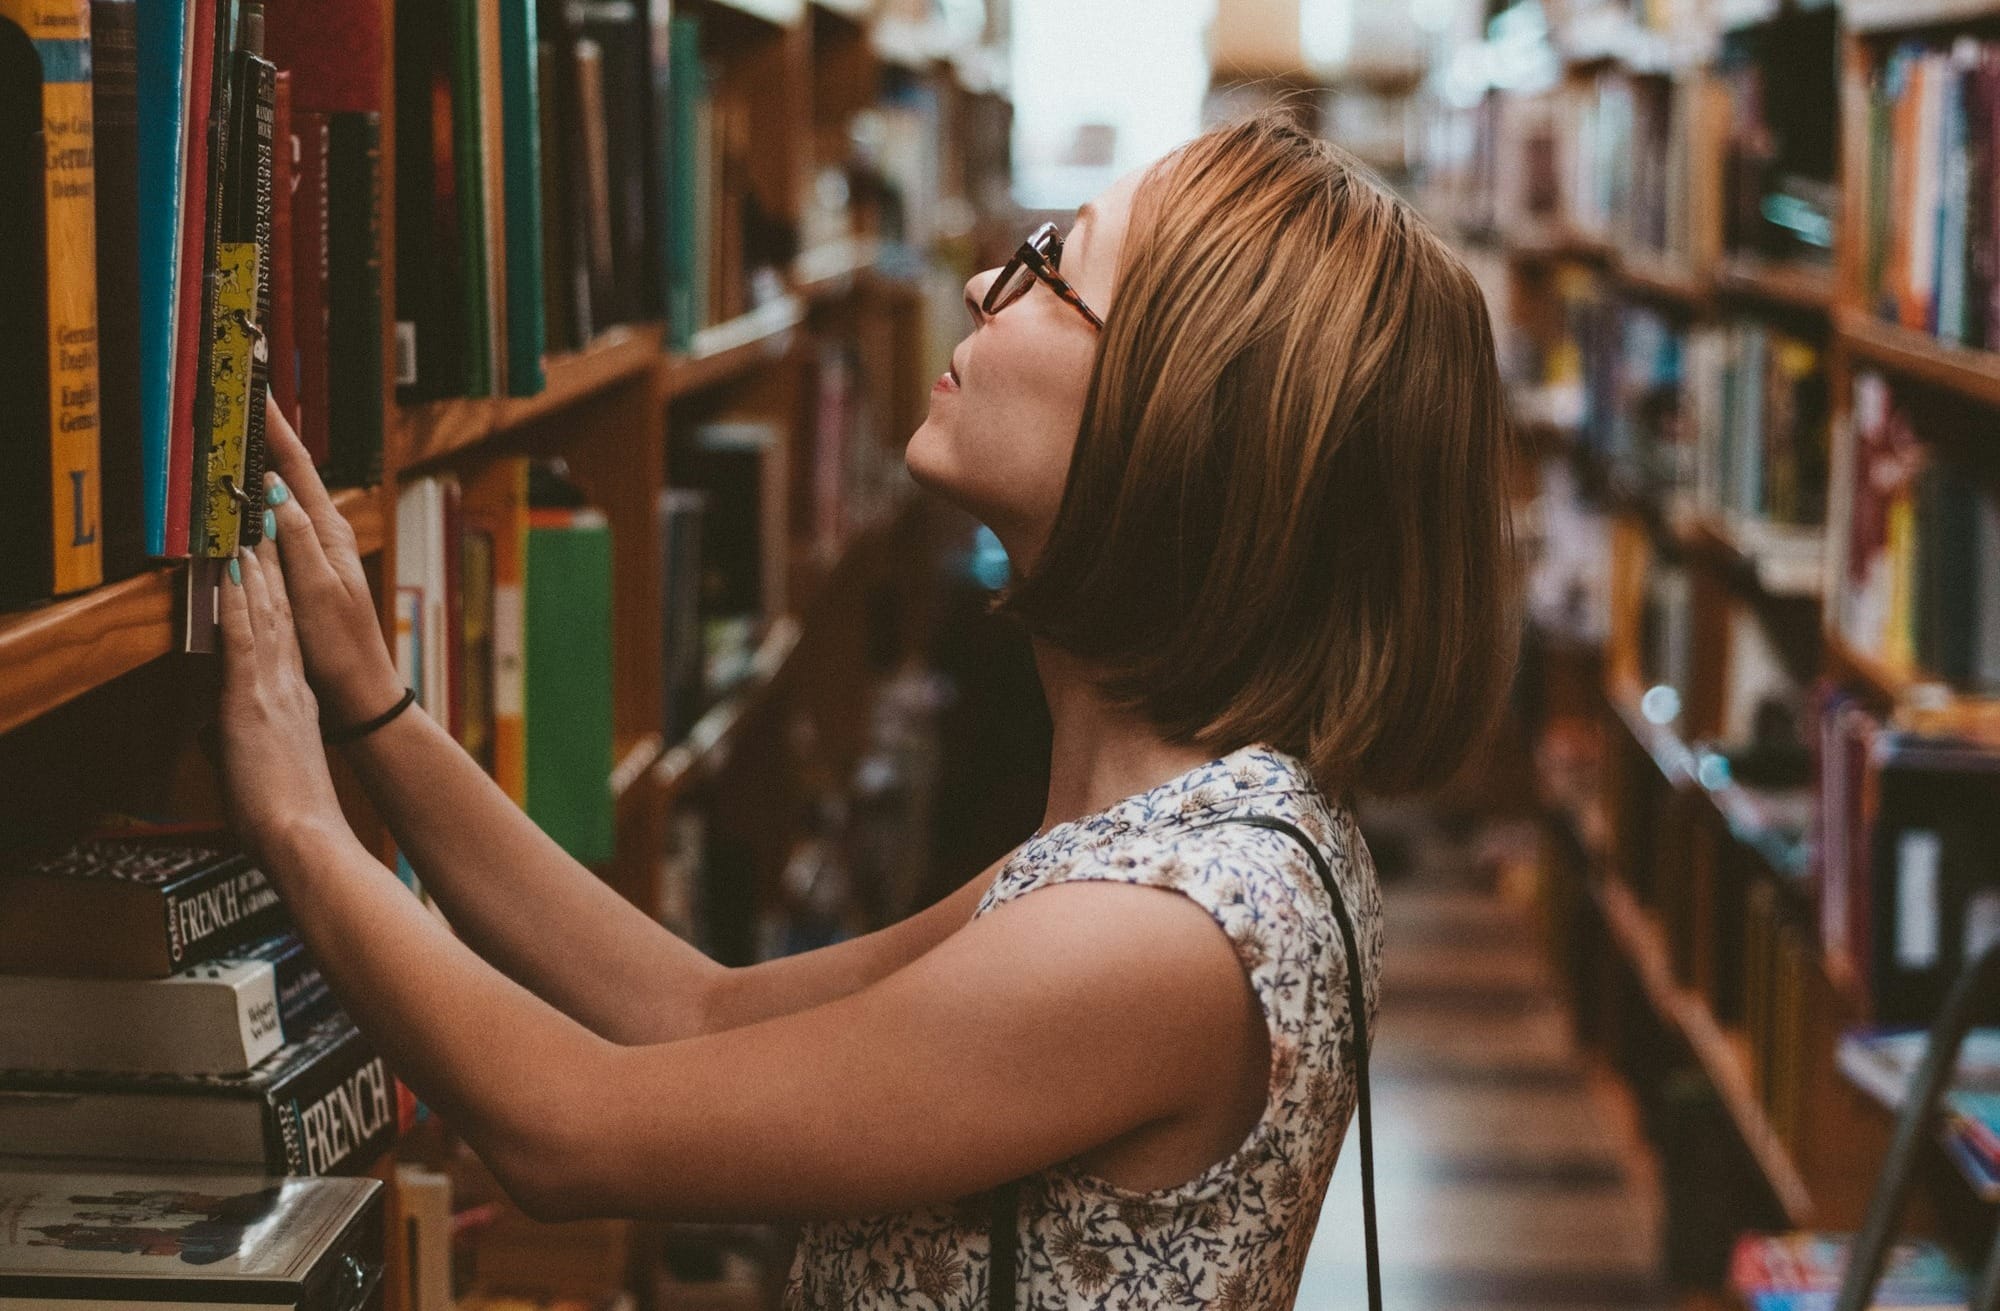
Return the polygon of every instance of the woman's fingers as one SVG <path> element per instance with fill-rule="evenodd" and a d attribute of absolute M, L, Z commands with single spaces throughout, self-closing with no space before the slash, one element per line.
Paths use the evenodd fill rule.
<path fill-rule="evenodd" d="M 254 654 L 255 640 L 246 594 L 242 585 L 239 561 L 232 557 L 227 563 L 219 597 L 220 626 L 225 657 L 225 680 L 236 678 L 239 667 Z"/>
<path fill-rule="evenodd" d="M 259 574 L 266 586 L 268 600 L 273 616 L 276 639 L 284 650 L 296 649 L 296 634 L 284 569 L 280 559 L 280 549 L 274 537 L 267 536 L 253 551 L 259 566 Z"/>
<path fill-rule="evenodd" d="M 275 473 L 266 477 L 266 498 L 268 522 L 276 531 L 266 533 L 266 541 L 276 539 L 285 572 L 295 583 L 305 579 L 307 585 L 319 581 L 323 571 L 326 578 L 338 581 L 317 528 L 290 487 Z"/>
<path fill-rule="evenodd" d="M 267 447 L 272 465 L 324 540 L 340 516 L 318 475 L 309 455 L 274 399 L 267 396 Z"/>
<path fill-rule="evenodd" d="M 266 572 L 255 550 L 239 551 L 234 562 L 239 569 L 255 643 L 260 653 L 277 639 L 275 616 L 271 604 Z"/>

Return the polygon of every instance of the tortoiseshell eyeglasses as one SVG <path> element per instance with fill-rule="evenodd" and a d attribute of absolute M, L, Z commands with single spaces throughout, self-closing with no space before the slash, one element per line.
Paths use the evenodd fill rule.
<path fill-rule="evenodd" d="M 1046 222 L 1025 240 L 989 287 L 982 301 L 982 311 L 989 317 L 1024 295 L 1038 279 L 1081 314 L 1096 329 L 1102 330 L 1103 322 L 1059 272 L 1063 240 L 1055 224 Z"/>

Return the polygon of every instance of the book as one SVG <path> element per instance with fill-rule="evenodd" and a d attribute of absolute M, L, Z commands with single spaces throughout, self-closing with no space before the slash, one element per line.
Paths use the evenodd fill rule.
<path fill-rule="evenodd" d="M 225 194 L 226 237 L 250 244 L 256 256 L 250 336 L 243 393 L 244 412 L 241 492 L 236 508 L 239 541 L 253 547 L 262 540 L 262 519 L 265 507 L 264 476 L 267 468 L 266 419 L 270 377 L 275 180 L 276 66 L 264 56 L 264 0 L 241 0 L 243 37 L 233 57 L 234 98 L 238 106 L 234 152 L 237 169 Z"/>
<path fill-rule="evenodd" d="M 708 496 L 702 491 L 670 486 L 660 491 L 656 507 L 656 538 L 663 553 L 661 569 L 663 633 L 662 638 L 662 733 L 665 743 L 678 743 L 684 739 L 702 711 L 706 657 L 701 619 L 703 517 Z"/>
<path fill-rule="evenodd" d="M 274 73 L 272 107 L 272 163 L 271 186 L 273 201 L 270 247 L 268 342 L 269 391 L 281 414 L 299 433 L 299 369 L 297 356 L 296 309 L 293 292 L 294 274 L 293 216 L 297 187 L 297 142 L 293 121 L 290 71 L 279 69 Z"/>
<path fill-rule="evenodd" d="M 137 573 L 146 564 L 145 427 L 141 412 L 140 215 L 138 12 L 137 0 L 91 0 L 93 149 L 95 156 L 95 253 L 99 340 L 99 444 L 102 559 L 106 582 Z"/>
<path fill-rule="evenodd" d="M 81 979 L 34 975 L 0 975 L 0 1068 L 71 1070 L 136 1073 L 242 1074 L 276 1050 L 288 1034 L 299 1037 L 334 1010 L 332 993 L 297 937 L 284 933 L 159 979 Z"/>
<path fill-rule="evenodd" d="M 210 537 L 213 448 L 220 436 L 226 462 L 234 431 L 229 419 L 236 400 L 231 360 L 247 347 L 248 334 L 231 317 L 241 305 L 219 306 L 218 295 L 245 299 L 245 263 L 242 251 L 225 249 L 226 188 L 232 176 L 240 176 L 242 165 L 231 156 L 235 111 L 241 99 L 233 77 L 239 0 L 217 0 L 211 44 L 195 53 L 212 85 L 205 122 L 199 126 L 206 139 L 205 171 L 202 178 L 204 216 L 198 229 L 200 273 L 191 290 L 195 319 L 192 359 L 179 365 L 190 370 L 191 485 L 188 515 L 188 553 L 196 558 L 219 559 L 227 554 Z M 214 635 L 190 621 L 186 635 L 189 650 L 213 650 Z M 191 573 L 189 591 L 195 593 L 198 580 L 219 579 L 219 566 L 209 566 L 204 573 Z M 250 267 L 247 296 L 254 298 L 255 269 Z M 218 367 L 223 385 L 218 394 Z"/>
<path fill-rule="evenodd" d="M 481 549 L 486 550 L 490 595 L 483 607 L 468 593 L 465 605 L 468 650 L 466 663 L 468 680 L 483 673 L 488 683 L 485 710 L 490 719 L 488 759 L 483 760 L 503 790 L 519 804 L 526 804 L 524 719 L 524 578 L 528 508 L 528 462 L 521 458 L 497 460 L 472 475 L 463 485 L 461 497 L 468 563 L 464 576 L 474 580 Z M 479 621 L 487 624 L 483 655 L 475 655 L 471 648 Z M 472 545 L 476 538 L 486 543 L 483 548 Z"/>
<path fill-rule="evenodd" d="M 537 507 L 529 511 L 525 578 L 525 670 L 526 808 L 530 817 L 575 858 L 586 864 L 608 860 L 614 852 L 614 810 L 609 778 L 614 762 L 612 679 L 612 536 L 608 519 L 594 507 Z"/>
<path fill-rule="evenodd" d="M 190 0 L 184 108 L 181 124 L 183 165 L 179 181 L 179 252 L 174 291 L 170 430 L 167 460 L 162 555 L 181 558 L 190 554 L 196 443 L 196 375 L 206 307 L 203 297 L 210 240 L 208 180 L 211 166 L 210 118 L 217 91 L 213 53 L 217 38 L 219 0 Z"/>
<path fill-rule="evenodd" d="M 298 371 L 297 392 L 298 423 L 295 429 L 317 468 L 324 468 L 330 460 L 329 299 L 329 271 L 327 180 L 329 125 L 327 115 L 298 108 L 293 116 L 298 169 L 293 213 L 294 319 Z"/>
<path fill-rule="evenodd" d="M 385 412 L 380 328 L 382 303 L 382 198 L 380 174 L 381 119 L 379 113 L 342 113 L 329 116 L 327 179 L 328 274 L 328 381 L 329 479 L 336 485 L 368 486 L 380 480 Z"/>
<path fill-rule="evenodd" d="M 544 219 L 539 50 L 534 0 L 499 0 L 499 43 L 505 245 L 506 391 L 512 396 L 538 394 L 546 384 L 542 360 L 547 338 L 543 236 Z"/>
<path fill-rule="evenodd" d="M 177 311 L 182 258 L 183 187 L 188 143 L 185 131 L 196 4 L 179 0 L 139 0 L 137 18 L 138 97 L 138 220 L 139 412 L 142 425 L 144 551 L 156 557 L 182 553 L 168 545 L 168 505 Z"/>
<path fill-rule="evenodd" d="M 0 1171 L 0 1209 L 11 1221 L 0 1233 L 0 1294 L 11 1307 L 51 1311 L 85 1305 L 125 1308 L 158 1304 L 191 1306 L 247 1303 L 322 1311 L 375 1303 L 384 1271 L 384 1185 L 372 1178 L 309 1179 L 179 1171 L 144 1173 L 128 1168 L 112 1173 L 14 1169 Z"/>
<path fill-rule="evenodd" d="M 407 1163 L 397 1165 L 395 1182 L 399 1214 L 403 1217 L 405 1249 L 401 1255 L 401 1267 L 408 1271 L 409 1293 L 408 1311 L 453 1311 L 452 1281 L 453 1235 L 452 1189 L 450 1174 Z"/>
<path fill-rule="evenodd" d="M 0 375 L 0 405 L 26 436 L 0 443 L 0 487 L 8 488 L 8 507 L 0 516 L 0 600 L 29 600 L 81 591 L 102 581 L 99 474 L 99 401 L 89 0 L 0 0 L 0 34 L 11 50 L 0 103 L 0 299 L 11 311 L 0 318 L 0 346 L 11 363 Z"/>
<path fill-rule="evenodd" d="M 1847 1235 L 1812 1232 L 1777 1234 L 1749 1234 L 1738 1240 L 1730 1261 L 1730 1285 L 1752 1311 L 1833 1311 L 1850 1239 Z M 1904 1308 L 1964 1306 L 1969 1292 L 1964 1274 L 1941 1248 L 1929 1242 L 1902 1242 L 1891 1249 L 1871 1306 L 1878 1311 L 1900 1311 Z"/>
<path fill-rule="evenodd" d="M 107 978 L 159 978 L 269 935 L 283 925 L 283 912 L 275 889 L 247 856 L 210 847 L 132 840 L 85 840 L 55 855 L 0 871 L 0 972 Z"/>
<path fill-rule="evenodd" d="M 461 103 L 464 92 L 457 69 L 458 46 L 468 34 L 456 30 L 457 0 L 451 14 L 439 5 L 409 4 L 396 9 L 397 176 L 396 381 L 398 399 L 406 403 L 447 396 L 474 394 L 473 355 L 479 342 L 469 315 L 473 297 L 468 288 L 483 270 L 467 240 L 473 228 L 464 211 L 477 203 L 477 192 L 468 194 Z"/>
<path fill-rule="evenodd" d="M 398 1093 L 386 1066 L 345 1015 L 336 1013 L 289 1041 L 244 1074 L 122 1074 L 20 1070 L 0 1074 L 0 1142 L 32 1145 L 36 1157 L 92 1161 L 183 1162 L 291 1174 L 355 1173 L 369 1167 L 394 1141 L 399 1129 Z"/>

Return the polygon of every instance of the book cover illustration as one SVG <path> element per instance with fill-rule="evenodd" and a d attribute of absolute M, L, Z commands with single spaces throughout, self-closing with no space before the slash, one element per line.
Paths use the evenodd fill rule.
<path fill-rule="evenodd" d="M 380 1184 L 368 1179 L 308 1179 L 216 1174 L 130 1175 L 0 1171 L 0 1277 L 26 1274 L 135 1279 L 170 1277 L 194 1267 L 205 1278 L 295 1281 L 303 1277 L 333 1244 Z"/>

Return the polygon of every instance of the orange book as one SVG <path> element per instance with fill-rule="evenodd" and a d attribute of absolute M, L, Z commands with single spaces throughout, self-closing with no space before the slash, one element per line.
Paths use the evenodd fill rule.
<path fill-rule="evenodd" d="M 42 300 L 29 311 L 42 328 L 39 343 L 25 343 L 31 355 L 25 385 L 38 393 L 46 387 L 45 403 L 30 407 L 31 421 L 46 425 L 47 463 L 33 459 L 37 477 L 45 476 L 50 508 L 47 549 L 32 552 L 47 591 L 58 595 L 83 590 L 101 582 L 98 368 L 93 121 L 88 0 L 0 0 L 0 31 L 0 42 L 29 44 L 40 67 L 38 152 L 43 164 L 33 234 L 25 234 L 37 249 L 18 252 L 26 267 L 39 262 L 46 286 L 28 292 Z"/>
<path fill-rule="evenodd" d="M 516 458 L 497 461 L 463 481 L 461 511 L 466 535 L 481 539 L 481 545 L 468 555 L 486 560 L 491 613 L 481 616 L 483 626 L 467 614 L 467 632 L 478 635 L 481 654 L 466 653 L 485 666 L 491 732 L 475 735 L 475 741 L 484 740 L 489 769 L 504 791 L 519 804 L 526 804 L 524 609 L 526 534 L 528 522 L 528 461 Z"/>

